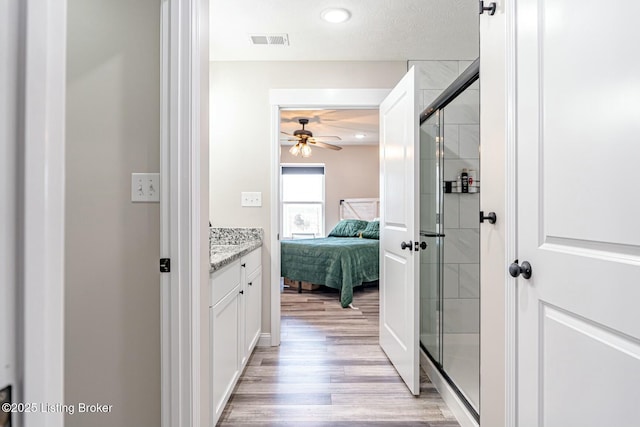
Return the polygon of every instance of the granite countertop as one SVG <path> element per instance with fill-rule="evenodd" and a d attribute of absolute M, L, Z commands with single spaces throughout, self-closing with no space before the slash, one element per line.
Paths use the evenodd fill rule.
<path fill-rule="evenodd" d="M 260 228 L 210 228 L 210 274 L 229 264 L 250 252 L 262 246 L 264 235 L 264 231 Z"/>

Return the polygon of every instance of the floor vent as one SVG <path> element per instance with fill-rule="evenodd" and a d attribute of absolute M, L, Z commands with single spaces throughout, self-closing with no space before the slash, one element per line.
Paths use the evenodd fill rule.
<path fill-rule="evenodd" d="M 262 45 L 285 46 L 289 46 L 288 34 L 250 34 L 249 36 L 252 45 Z"/>

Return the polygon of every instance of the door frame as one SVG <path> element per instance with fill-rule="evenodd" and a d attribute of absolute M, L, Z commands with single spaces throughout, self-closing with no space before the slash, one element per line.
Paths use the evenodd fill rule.
<path fill-rule="evenodd" d="M 18 42 L 22 54 L 18 68 L 22 73 L 18 88 L 19 107 L 18 144 L 19 155 L 17 185 L 19 197 L 18 229 L 18 281 L 21 285 L 20 301 L 22 316 L 18 322 L 19 334 L 18 346 L 19 375 L 22 379 L 15 402 L 64 402 L 64 255 L 65 195 L 65 118 L 66 80 L 66 44 L 67 14 L 66 0 L 29 0 L 19 5 L 21 15 L 18 24 Z M 64 413 L 24 413 L 16 425 L 27 426 L 63 427 Z"/>
<path fill-rule="evenodd" d="M 281 300 L 280 279 L 281 275 L 280 254 L 280 242 L 279 237 L 281 221 L 280 214 L 281 197 L 280 190 L 280 109 L 377 109 L 391 89 L 271 89 L 270 93 L 271 127 L 271 174 L 271 219 L 270 232 L 271 266 L 270 289 L 271 315 L 271 345 L 276 346 L 280 345 L 281 322 Z"/>
<path fill-rule="evenodd" d="M 482 14 L 480 18 L 480 81 L 481 105 L 480 136 L 482 153 L 491 153 L 491 157 L 481 154 L 481 163 L 483 190 L 481 194 L 481 210 L 497 212 L 498 220 L 495 225 L 481 224 L 481 377 L 495 380 L 482 382 L 480 394 L 480 425 L 516 427 L 516 392 L 517 388 L 516 365 L 517 322 L 516 281 L 507 273 L 507 267 L 517 256 L 516 250 L 517 238 L 517 184 L 516 155 L 517 151 L 516 130 L 516 29 L 515 2 L 498 1 L 495 15 Z"/>
<path fill-rule="evenodd" d="M 160 257 L 171 259 L 171 272 L 161 274 L 161 423 L 162 427 L 177 426 L 205 426 L 210 424 L 210 387 L 207 381 L 209 374 L 208 286 L 209 266 L 209 63 L 209 0 L 162 0 L 160 25 L 161 77 L 160 97 L 161 129 L 160 182 L 161 240 Z"/>

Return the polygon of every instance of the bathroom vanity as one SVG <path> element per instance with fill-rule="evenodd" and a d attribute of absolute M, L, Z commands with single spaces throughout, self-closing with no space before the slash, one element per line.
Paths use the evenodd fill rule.
<path fill-rule="evenodd" d="M 211 248 L 210 293 L 209 315 L 211 339 L 211 378 L 213 402 L 212 409 L 213 426 L 218 421 L 231 394 L 261 334 L 262 274 L 261 261 L 262 229 L 212 229 Z M 239 230 L 235 233 L 224 233 L 224 239 L 217 233 L 221 230 Z"/>

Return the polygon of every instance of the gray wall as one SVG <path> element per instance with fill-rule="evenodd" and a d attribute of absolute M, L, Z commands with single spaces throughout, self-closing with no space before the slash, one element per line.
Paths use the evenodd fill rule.
<path fill-rule="evenodd" d="M 159 172 L 160 2 L 156 0 L 68 0 L 66 195 L 65 382 L 65 403 L 96 402 L 114 405 L 111 414 L 66 416 L 66 425 L 70 427 L 160 426 L 160 312 L 158 260 L 159 256 L 159 204 L 130 203 L 130 176 L 132 172 Z"/>

